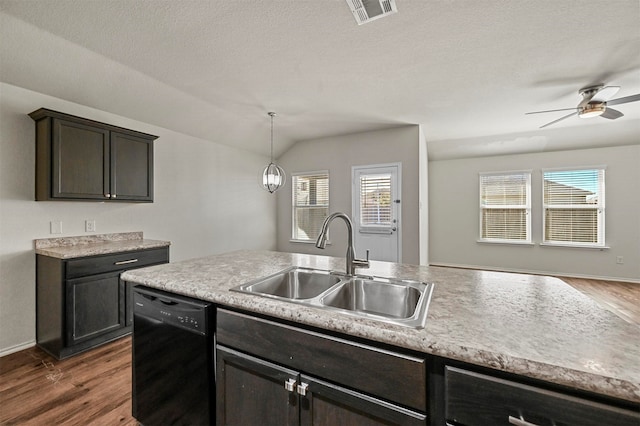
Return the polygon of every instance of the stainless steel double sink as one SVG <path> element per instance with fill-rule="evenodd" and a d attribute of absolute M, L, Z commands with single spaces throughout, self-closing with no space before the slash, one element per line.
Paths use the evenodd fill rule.
<path fill-rule="evenodd" d="M 425 283 L 419 281 L 356 275 L 352 276 L 330 271 L 300 267 L 291 267 L 272 275 L 232 288 L 231 290 L 316 307 L 321 309 L 339 311 L 346 314 L 381 321 L 385 323 L 415 328 L 424 328 L 426 320 L 428 307 L 433 289 L 433 283 Z"/>

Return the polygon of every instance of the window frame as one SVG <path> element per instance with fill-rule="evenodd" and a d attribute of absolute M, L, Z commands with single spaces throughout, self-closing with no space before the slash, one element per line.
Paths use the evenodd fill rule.
<path fill-rule="evenodd" d="M 566 247 L 575 248 L 591 248 L 600 249 L 607 248 L 605 236 L 606 198 L 606 166 L 599 165 L 597 166 L 581 166 L 567 167 L 547 168 L 541 169 L 541 210 L 542 218 L 541 241 L 540 246 L 546 246 Z M 545 201 L 545 173 L 553 172 L 589 171 L 588 170 L 602 171 L 602 179 L 598 178 L 598 188 L 597 219 L 597 243 L 570 241 L 546 240 L 547 230 L 547 209 L 551 208 L 560 209 L 591 209 L 595 208 L 586 204 L 558 204 L 553 207 L 549 207 Z"/>
<path fill-rule="evenodd" d="M 479 224 L 478 243 L 503 244 L 528 245 L 533 245 L 532 236 L 532 220 L 531 215 L 532 203 L 532 170 L 519 170 L 492 172 L 478 172 L 478 188 Z M 483 176 L 510 176 L 525 175 L 526 179 L 525 189 L 526 193 L 526 203 L 523 205 L 504 205 L 484 206 L 482 200 L 483 180 Z M 493 238 L 487 238 L 483 237 L 483 222 L 484 210 L 503 209 L 524 210 L 526 219 L 525 226 L 525 239 Z"/>
<path fill-rule="evenodd" d="M 291 200 L 291 225 L 290 242 L 296 243 L 315 244 L 317 237 L 310 239 L 295 238 L 296 236 L 295 232 L 297 227 L 297 214 L 298 209 L 304 209 L 308 210 L 312 208 L 319 208 L 326 207 L 328 216 L 330 209 L 330 179 L 329 170 L 319 170 L 317 171 L 309 171 L 292 173 L 291 178 L 292 185 Z M 322 205 L 324 204 L 309 206 L 297 206 L 295 202 L 296 198 L 297 179 L 301 177 L 322 176 L 326 176 L 327 182 L 327 205 Z"/>

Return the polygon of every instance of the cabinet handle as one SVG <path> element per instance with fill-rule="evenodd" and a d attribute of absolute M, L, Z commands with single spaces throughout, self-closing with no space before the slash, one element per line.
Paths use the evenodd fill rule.
<path fill-rule="evenodd" d="M 302 382 L 301 384 L 297 386 L 297 393 L 302 396 L 306 396 L 307 390 L 309 385 L 306 383 Z"/>
<path fill-rule="evenodd" d="M 111 198 L 111 194 L 107 193 L 106 193 L 103 195 L 107 198 Z"/>
<path fill-rule="evenodd" d="M 511 416 L 508 417 L 508 422 L 513 425 L 518 426 L 539 426 L 536 424 L 525 421 L 523 417 L 518 418 Z"/>
<path fill-rule="evenodd" d="M 295 379 L 291 378 L 285 381 L 284 386 L 284 387 L 287 391 L 292 392 L 295 390 L 296 383 L 297 383 Z"/>
<path fill-rule="evenodd" d="M 110 197 L 112 198 L 116 198 L 117 196 L 118 195 L 114 194 Z"/>
<path fill-rule="evenodd" d="M 129 259 L 131 260 L 119 261 L 114 263 L 114 265 L 121 265 L 134 263 L 138 262 L 138 259 Z"/>

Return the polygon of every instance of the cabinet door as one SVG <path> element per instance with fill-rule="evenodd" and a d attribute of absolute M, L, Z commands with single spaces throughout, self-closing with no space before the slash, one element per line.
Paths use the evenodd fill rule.
<path fill-rule="evenodd" d="M 119 200 L 153 201 L 153 144 L 151 140 L 116 132 L 111 132 L 111 198 Z"/>
<path fill-rule="evenodd" d="M 359 425 L 426 425 L 426 414 L 416 412 L 379 399 L 320 380 L 303 375 L 300 379 L 300 384 L 297 388 L 300 395 L 300 411 L 301 425 L 306 426 Z"/>
<path fill-rule="evenodd" d="M 119 329 L 125 326 L 125 313 L 124 282 L 120 280 L 119 273 L 111 273 L 76 279 L 67 281 L 66 318 L 67 346 L 73 345 Z"/>
<path fill-rule="evenodd" d="M 51 198 L 106 199 L 109 192 L 110 167 L 109 148 L 109 131 L 99 128 L 60 119 L 53 119 L 52 181 Z"/>
<path fill-rule="evenodd" d="M 218 345 L 216 354 L 217 358 L 216 387 L 216 417 L 218 425 L 254 425 L 261 424 L 284 425 L 297 425 L 299 421 L 299 408 L 298 397 L 295 391 L 298 376 L 296 372 L 251 356 Z M 285 389 L 285 383 L 289 383 L 289 390 Z"/>

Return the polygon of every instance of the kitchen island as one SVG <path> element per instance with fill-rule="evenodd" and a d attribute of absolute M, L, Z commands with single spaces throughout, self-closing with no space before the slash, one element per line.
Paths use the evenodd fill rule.
<path fill-rule="evenodd" d="M 640 398 L 640 328 L 625 322 L 560 280 L 552 277 L 436 267 L 429 267 L 372 261 L 369 269 L 359 271 L 367 275 L 409 279 L 435 283 L 425 328 L 420 329 L 408 328 L 258 296 L 229 291 L 233 287 L 277 272 L 293 265 L 318 269 L 344 271 L 344 259 L 302 254 L 245 250 L 125 272 L 121 277 L 126 281 L 215 303 L 219 307 L 256 314 L 384 345 L 509 374 L 591 394 L 616 401 L 636 412 Z"/>

